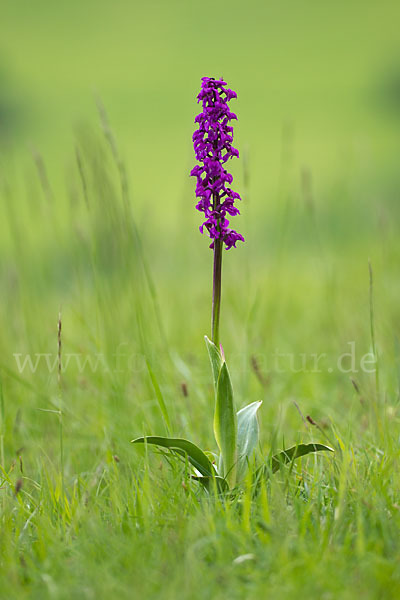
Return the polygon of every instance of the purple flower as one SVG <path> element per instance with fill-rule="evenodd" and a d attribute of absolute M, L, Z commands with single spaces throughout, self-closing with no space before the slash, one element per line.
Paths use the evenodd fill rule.
<path fill-rule="evenodd" d="M 190 175 L 196 177 L 196 195 L 198 202 L 196 206 L 197 210 L 204 213 L 205 220 L 200 227 L 201 234 L 205 229 L 212 240 L 210 248 L 214 248 L 214 240 L 221 240 L 225 245 L 227 250 L 236 246 L 237 241 L 244 241 L 244 237 L 230 228 L 226 215 L 234 216 L 240 214 L 234 203 L 236 199 L 241 199 L 239 194 L 233 191 L 230 186 L 233 180 L 232 176 L 225 168 L 225 164 L 230 158 L 239 156 L 239 151 L 232 146 L 233 138 L 233 128 L 229 123 L 238 117 L 229 110 L 228 102 L 237 97 L 236 93 L 226 87 L 226 82 L 221 79 L 203 77 L 201 90 L 198 96 L 198 103 L 202 103 L 203 111 L 195 118 L 198 128 L 193 135 L 193 140 L 196 159 L 202 164 L 194 167 Z"/>

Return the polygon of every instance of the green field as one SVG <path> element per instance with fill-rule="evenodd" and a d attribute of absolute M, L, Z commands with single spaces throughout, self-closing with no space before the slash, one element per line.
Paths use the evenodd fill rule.
<path fill-rule="evenodd" d="M 304 2 L 164 2 L 1 1 L 0 41 L 0 599 L 70 599 L 114 598 L 175 599 L 396 599 L 400 597 L 400 172 L 400 8 L 394 1 Z M 143 434 L 166 434 L 164 403 L 174 436 L 190 438 L 209 451 L 217 450 L 213 435 L 214 392 L 203 335 L 210 335 L 212 254 L 198 230 L 202 217 L 195 209 L 192 137 L 200 80 L 203 75 L 222 77 L 237 91 L 235 141 L 241 156 L 232 166 L 235 187 L 242 196 L 241 215 L 233 220 L 247 242 L 224 254 L 221 337 L 232 377 L 237 408 L 261 399 L 259 459 L 304 440 L 330 444 L 336 452 L 301 458 L 263 481 L 257 492 L 251 477 L 230 497 L 210 496 L 187 477 L 187 465 L 129 443 Z M 59 382 L 57 320 L 62 313 L 61 377 Z"/>

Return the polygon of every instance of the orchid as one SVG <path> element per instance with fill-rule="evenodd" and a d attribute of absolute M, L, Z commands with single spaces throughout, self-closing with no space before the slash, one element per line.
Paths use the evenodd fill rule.
<path fill-rule="evenodd" d="M 205 219 L 200 228 L 202 234 L 205 229 L 212 240 L 210 247 L 215 250 L 218 244 L 225 244 L 226 250 L 236 246 L 237 241 L 244 241 L 243 236 L 229 227 L 229 221 L 225 215 L 235 216 L 241 214 L 235 204 L 235 200 L 241 200 L 240 195 L 231 189 L 233 178 L 225 168 L 225 163 L 233 157 L 240 157 L 237 149 L 233 147 L 233 128 L 229 123 L 233 120 L 237 120 L 237 115 L 229 110 L 228 103 L 231 99 L 237 98 L 237 93 L 226 87 L 226 82 L 221 79 L 217 80 L 213 78 L 203 77 L 201 90 L 197 98 L 202 105 L 202 112 L 194 118 L 199 127 L 193 134 L 194 149 L 196 158 L 201 164 L 194 167 L 190 173 L 197 179 L 196 194 L 198 201 L 196 207 L 199 211 L 204 213 Z"/>
<path fill-rule="evenodd" d="M 197 209 L 204 213 L 205 220 L 199 229 L 203 233 L 205 229 L 212 241 L 211 246 L 214 255 L 213 278 L 211 341 L 206 335 L 205 339 L 211 365 L 215 393 L 214 434 L 219 451 L 216 461 L 211 460 L 208 454 L 190 441 L 182 438 L 157 436 L 144 436 L 131 441 L 136 444 L 152 444 L 171 451 L 175 457 L 185 460 L 191 467 L 191 477 L 203 485 L 208 492 L 224 493 L 237 488 L 246 477 L 249 470 L 254 467 L 253 475 L 257 478 L 276 472 L 282 465 L 312 452 L 333 450 L 329 447 L 319 443 L 297 444 L 258 464 L 255 457 L 259 439 L 259 429 L 257 414 L 263 402 L 254 401 L 237 412 L 235 405 L 232 383 L 222 347 L 219 342 L 219 330 L 221 299 L 222 261 L 222 247 L 229 249 L 236 246 L 237 241 L 244 241 L 243 236 L 229 227 L 229 221 L 226 217 L 240 214 L 234 202 L 241 196 L 230 187 L 233 181 L 232 175 L 226 170 L 225 165 L 231 158 L 240 156 L 238 150 L 233 147 L 233 128 L 229 123 L 238 118 L 229 109 L 228 102 L 238 96 L 229 88 L 223 79 L 203 77 L 198 102 L 202 103 L 203 110 L 195 119 L 198 127 L 193 136 L 195 155 L 200 164 L 194 167 L 191 172 L 197 181 L 195 194 L 198 200 Z"/>

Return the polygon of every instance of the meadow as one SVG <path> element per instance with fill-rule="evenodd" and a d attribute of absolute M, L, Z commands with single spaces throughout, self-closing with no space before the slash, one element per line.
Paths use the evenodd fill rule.
<path fill-rule="evenodd" d="M 392 599 L 400 597 L 400 305 L 399 178 L 400 130 L 398 8 L 394 2 L 280 3 L 184 3 L 70 2 L 66 4 L 39 2 L 3 2 L 0 49 L 0 327 L 0 597 L 5 599 L 140 598 L 239 598 Z M 165 435 L 165 413 L 173 435 L 194 439 L 204 450 L 216 451 L 212 430 L 214 392 L 204 335 L 210 335 L 212 254 L 198 230 L 202 218 L 195 209 L 192 137 L 201 76 L 223 76 L 237 92 L 235 140 L 241 156 L 231 168 L 243 201 L 235 223 L 247 242 L 223 254 L 221 334 L 238 408 L 261 399 L 259 458 L 297 443 L 315 441 L 334 447 L 335 452 L 302 457 L 256 485 L 250 476 L 235 494 L 225 497 L 207 493 L 187 476 L 187 465 L 152 449 L 132 446 L 132 438 L 151 433 Z"/>

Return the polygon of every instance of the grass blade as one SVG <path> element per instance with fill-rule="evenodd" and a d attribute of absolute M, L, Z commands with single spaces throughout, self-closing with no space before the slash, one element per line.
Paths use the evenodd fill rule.
<path fill-rule="evenodd" d="M 167 408 L 159 385 L 156 377 L 154 373 L 148 360 L 146 358 L 146 363 L 148 371 L 150 376 L 156 396 L 158 403 L 167 430 L 167 434 L 171 432 L 171 425 L 169 416 Z"/>
<path fill-rule="evenodd" d="M 202 484 L 205 489 L 210 493 L 214 491 L 214 485 L 218 493 L 225 493 L 229 491 L 229 486 L 226 480 L 219 476 L 211 476 L 213 477 L 205 476 L 192 476 L 192 478 Z"/>

